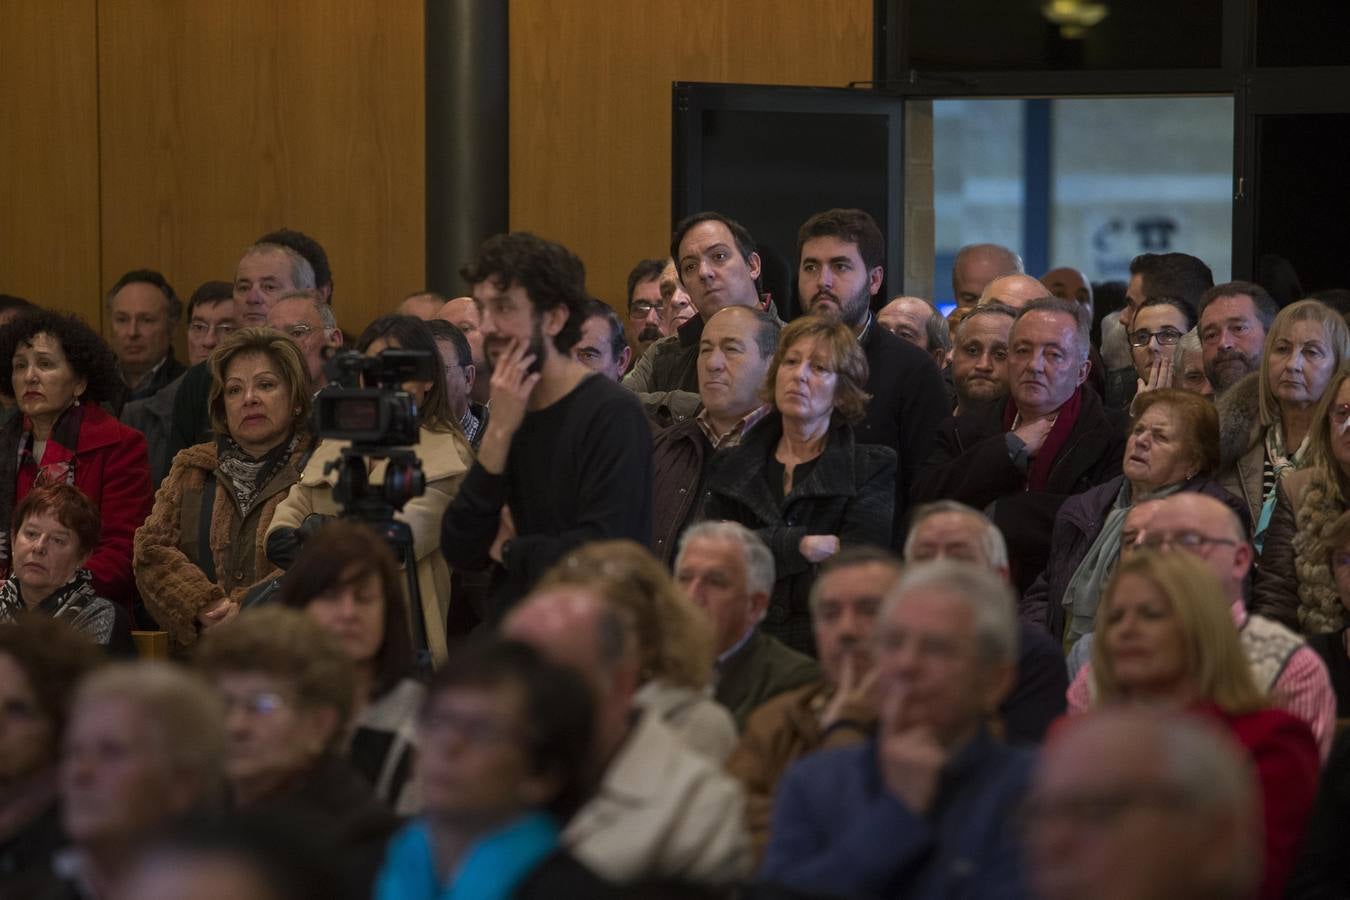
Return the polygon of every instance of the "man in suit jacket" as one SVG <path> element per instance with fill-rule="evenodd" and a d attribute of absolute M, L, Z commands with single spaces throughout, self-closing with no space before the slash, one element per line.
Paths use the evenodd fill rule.
<path fill-rule="evenodd" d="M 916 501 L 952 499 L 988 513 L 1008 541 L 1015 585 L 1022 594 L 1045 566 L 1054 518 L 1064 500 L 1120 474 L 1128 420 L 1122 412 L 1105 408 L 1095 393 L 1082 387 L 1089 373 L 1089 318 L 1085 309 L 1074 301 L 1046 298 L 1030 302 L 1019 314 L 1010 335 L 1009 398 L 972 405 L 938 429 L 937 444 L 914 489 Z"/>
<path fill-rule="evenodd" d="M 933 359 L 924 351 L 892 334 L 877 322 L 870 308 L 884 281 L 884 240 L 872 216 L 859 209 L 832 209 L 813 215 L 798 231 L 798 293 L 801 307 L 809 314 L 836 317 L 855 332 L 867 358 L 869 373 L 865 389 L 871 396 L 865 420 L 857 427 L 856 440 L 862 444 L 878 444 L 892 448 L 898 455 L 893 538 L 896 547 L 903 543 L 908 497 L 920 466 L 929 454 L 936 428 L 949 415 L 950 405 L 944 381 Z"/>
<path fill-rule="evenodd" d="M 760 705 L 779 694 L 816 680 L 821 673 L 815 661 L 759 630 L 759 624 L 765 615 L 775 579 L 774 557 L 759 536 L 738 523 L 708 521 L 689 528 L 681 538 L 674 568 L 675 577 L 696 605 L 708 615 L 713 626 L 716 652 L 716 700 L 731 711 L 741 731 L 748 717 Z"/>

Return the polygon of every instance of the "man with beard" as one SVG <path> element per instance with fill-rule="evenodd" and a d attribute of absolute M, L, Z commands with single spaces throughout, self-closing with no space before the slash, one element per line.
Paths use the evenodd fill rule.
<path fill-rule="evenodd" d="M 1222 393 L 1246 375 L 1259 369 L 1267 332 L 1279 310 L 1276 302 L 1262 286 L 1251 282 L 1235 281 L 1212 287 L 1200 297 L 1198 330 L 1201 342 L 1203 364 L 1206 376 L 1216 394 Z"/>
<path fill-rule="evenodd" d="M 679 284 L 687 291 L 698 313 L 649 348 L 624 379 L 624 386 L 637 393 L 645 409 L 662 426 L 680 422 L 695 414 L 699 408 L 697 362 L 701 337 L 706 322 L 719 310 L 733 305 L 764 309 L 757 282 L 760 274 L 761 261 L 750 233 L 741 224 L 717 212 L 700 212 L 679 222 L 672 237 L 671 251 Z M 673 309 L 667 314 L 673 319 Z"/>
<path fill-rule="evenodd" d="M 877 323 L 870 309 L 870 300 L 880 292 L 884 278 L 884 240 L 872 216 L 860 209 L 833 209 L 814 215 L 798 229 L 798 293 L 801 307 L 809 314 L 835 318 L 854 330 L 868 361 L 867 393 L 871 395 L 865 418 L 856 428 L 857 443 L 880 444 L 894 449 L 898 456 L 893 536 L 897 544 L 903 543 L 908 496 L 919 467 L 928 456 L 937 427 L 948 414 L 950 406 L 945 386 L 934 360 L 921 349 L 901 339 Z"/>
<path fill-rule="evenodd" d="M 586 313 L 583 263 L 563 246 L 520 231 L 489 238 L 462 272 L 481 308 L 485 352 L 491 371 L 491 414 L 479 447 L 478 457 L 442 520 L 442 550 L 453 569 L 493 570 L 493 604 L 488 616 L 495 618 L 524 594 L 539 576 L 566 552 L 588 541 L 627 537 L 646 545 L 650 535 L 650 429 L 633 395 L 574 360 L 569 352 L 579 337 Z"/>
<path fill-rule="evenodd" d="M 668 333 L 665 329 L 666 306 L 662 301 L 660 280 L 667 261 L 662 259 L 645 259 L 639 261 L 629 274 L 627 281 L 627 307 L 628 315 L 624 327 L 625 336 L 631 352 L 632 361 L 639 359 L 651 345 Z"/>
<path fill-rule="evenodd" d="M 953 414 L 958 415 L 975 403 L 995 400 L 1006 396 L 1008 392 L 1008 342 L 1016 312 L 1002 303 L 994 302 L 974 308 L 958 325 L 952 355 L 952 372 L 957 401 Z"/>

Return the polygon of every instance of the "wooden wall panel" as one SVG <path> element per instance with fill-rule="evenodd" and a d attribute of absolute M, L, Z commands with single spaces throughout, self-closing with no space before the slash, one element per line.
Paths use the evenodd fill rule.
<path fill-rule="evenodd" d="M 670 233 L 671 81 L 698 81 L 835 86 L 871 78 L 872 0 L 628 0 L 620 5 L 606 0 L 510 0 L 510 227 L 532 230 L 565 243 L 586 260 L 590 291 L 614 304 L 622 303 L 627 272 L 639 258 L 665 255 Z"/>
<path fill-rule="evenodd" d="M 45 305 L 79 313 L 97 327 L 100 307 L 99 288 L 96 35 L 96 0 L 0 0 L 0 292 L 19 295 Z"/>
<path fill-rule="evenodd" d="M 210 0 L 99 0 L 99 48 L 103 252 L 101 277 L 106 287 L 128 268 L 160 267 L 184 296 L 204 279 L 231 279 L 241 250 L 260 234 L 284 225 L 310 233 L 326 247 L 334 272 L 334 304 L 343 327 L 355 331 L 423 284 L 425 265 L 423 10 L 422 0 Z"/>

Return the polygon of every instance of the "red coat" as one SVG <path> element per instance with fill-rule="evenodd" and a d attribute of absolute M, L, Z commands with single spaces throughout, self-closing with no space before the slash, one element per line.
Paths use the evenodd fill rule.
<path fill-rule="evenodd" d="M 1316 793 L 1320 771 L 1320 759 L 1317 744 L 1307 724 L 1282 710 L 1268 709 L 1241 715 L 1229 714 L 1207 703 L 1196 711 L 1220 721 L 1249 753 L 1255 766 L 1263 808 L 1265 864 L 1259 898 L 1283 898 L 1285 884 L 1294 866 Z"/>
<path fill-rule="evenodd" d="M 146 441 L 140 432 L 122 424 L 94 403 L 84 407 L 74 459 L 74 485 L 89 497 L 99 509 L 101 517 L 101 537 L 86 565 L 92 574 L 94 587 L 99 595 L 121 605 L 130 613 L 134 610 L 137 594 L 132 569 L 132 544 L 135 531 L 149 515 L 153 502 Z M 31 489 L 37 477 L 37 468 L 28 464 L 18 469 L 15 508 Z M 56 442 L 48 442 L 41 463 L 44 468 L 68 462 L 71 454 Z"/>

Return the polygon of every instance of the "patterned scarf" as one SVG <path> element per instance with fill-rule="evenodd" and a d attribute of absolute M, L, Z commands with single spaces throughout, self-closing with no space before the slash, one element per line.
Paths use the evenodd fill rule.
<path fill-rule="evenodd" d="M 289 460 L 299 441 L 299 434 L 293 434 L 289 440 L 279 444 L 259 458 L 250 457 L 228 434 L 217 438 L 217 472 L 229 479 L 241 517 L 247 517 L 257 501 L 262 490 L 281 467 Z"/>
<path fill-rule="evenodd" d="M 10 529 L 21 488 L 24 495 L 32 488 L 57 483 L 73 484 L 75 479 L 76 453 L 83 420 L 83 408 L 77 401 L 57 418 L 49 435 L 40 460 L 34 458 L 35 437 L 30 417 L 17 415 L 6 424 L 0 434 L 0 568 L 8 573 L 11 541 Z"/>
<path fill-rule="evenodd" d="M 1253 542 L 1258 554 L 1263 550 L 1264 535 L 1269 525 L 1275 506 L 1278 492 L 1275 488 L 1284 472 L 1297 467 L 1305 456 L 1311 431 L 1292 454 L 1287 454 L 1284 441 L 1283 430 L 1278 420 L 1267 428 L 1264 438 L 1266 453 L 1266 459 L 1271 467 L 1274 477 L 1271 490 L 1264 496 L 1261 512 L 1254 531 Z"/>
<path fill-rule="evenodd" d="M 70 580 L 39 602 L 31 611 L 67 621 L 72 627 L 89 635 L 96 643 L 107 644 L 112 632 L 115 617 L 110 603 L 97 595 L 92 583 L 92 576 L 88 569 L 80 568 L 75 571 Z M 0 583 L 0 624 L 13 623 L 29 611 L 22 597 L 17 576 L 12 576 Z"/>

